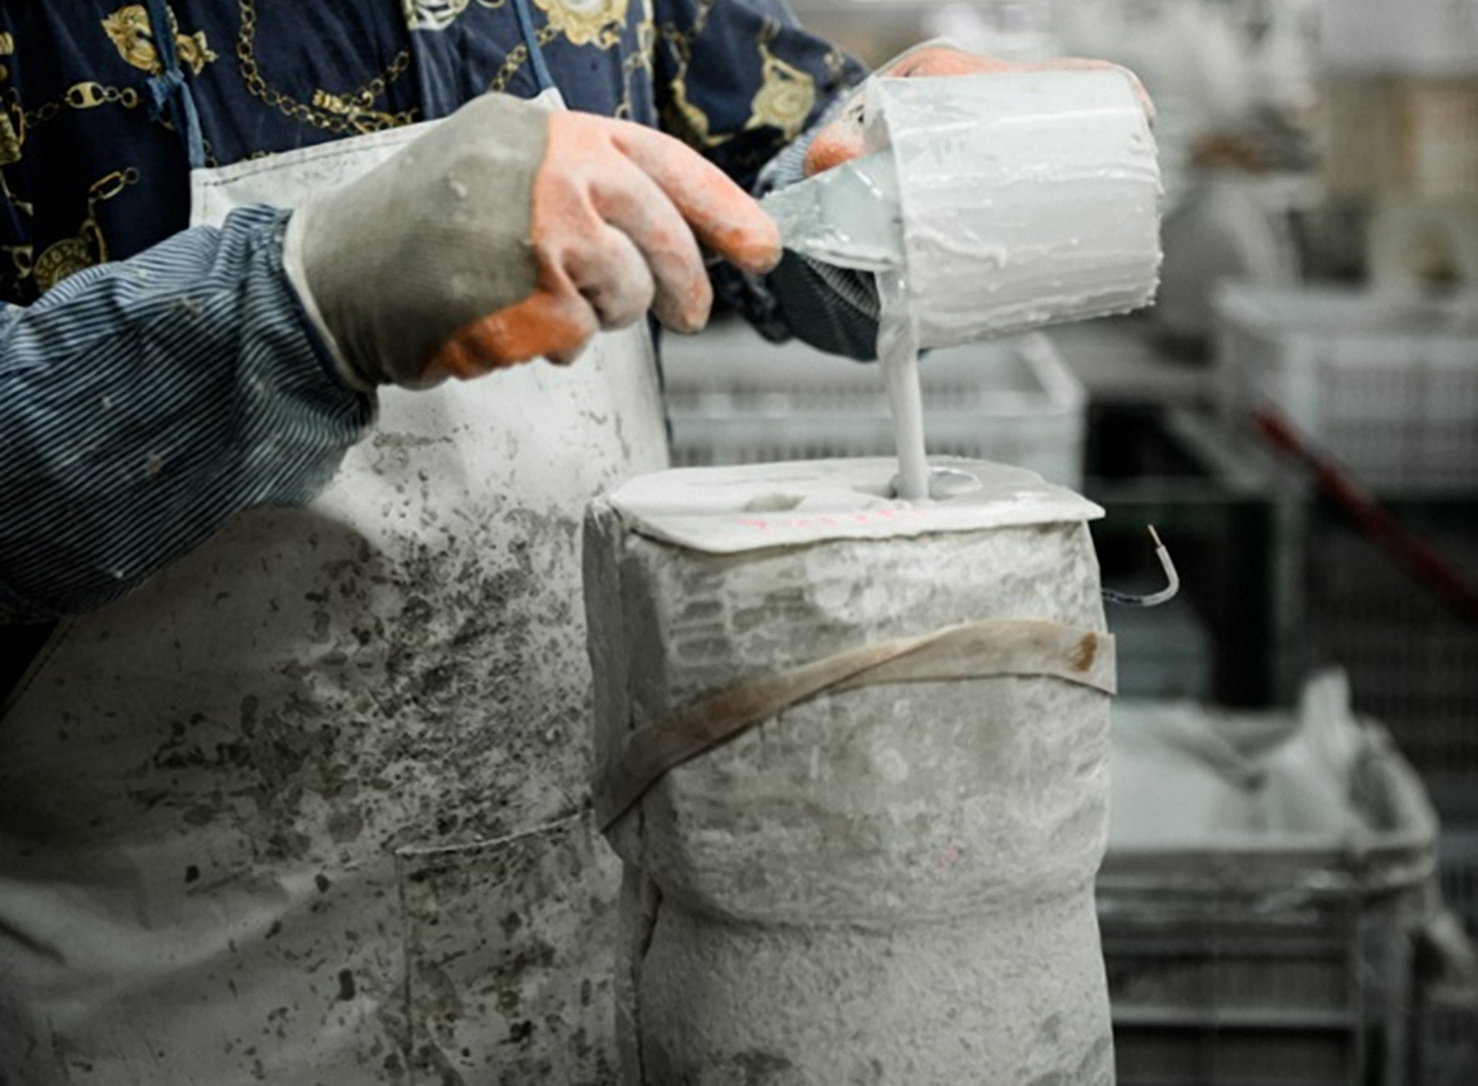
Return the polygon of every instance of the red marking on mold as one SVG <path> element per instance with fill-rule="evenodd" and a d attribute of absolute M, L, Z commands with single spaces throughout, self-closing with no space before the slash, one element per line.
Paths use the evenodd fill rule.
<path fill-rule="evenodd" d="M 951 842 L 945 849 L 933 872 L 940 877 L 947 874 L 960 857 L 961 851 L 958 845 Z"/>

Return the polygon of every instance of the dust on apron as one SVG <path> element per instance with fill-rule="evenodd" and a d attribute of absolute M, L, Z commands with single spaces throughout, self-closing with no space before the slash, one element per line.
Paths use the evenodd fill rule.
<path fill-rule="evenodd" d="M 567 1086 L 610 1081 L 613 1020 L 610 986 L 617 870 L 582 814 L 588 785 L 589 677 L 581 600 L 579 528 L 586 500 L 628 476 L 665 467 L 666 450 L 651 342 L 643 327 L 601 336 L 572 368 L 533 364 L 425 392 L 382 390 L 379 426 L 349 454 L 327 491 L 308 508 L 254 510 L 126 600 L 63 626 L 21 686 L 0 726 L 0 1086 L 210 1086 L 548 1082 Z M 193 222 L 217 222 L 233 207 L 258 201 L 283 206 L 359 175 L 419 133 L 400 129 L 193 174 Z"/>

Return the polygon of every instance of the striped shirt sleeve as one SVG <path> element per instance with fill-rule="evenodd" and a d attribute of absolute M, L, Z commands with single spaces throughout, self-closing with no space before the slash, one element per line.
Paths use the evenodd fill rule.
<path fill-rule="evenodd" d="M 27 307 L 6 306 L 0 313 L 0 622 L 38 622 L 90 610 L 124 595 L 162 567 L 200 545 L 242 510 L 259 505 L 307 503 L 327 484 L 346 451 L 374 422 L 375 400 L 348 388 L 336 377 L 281 269 L 281 246 L 288 213 L 264 207 L 235 211 L 221 228 L 189 229 L 131 259 L 79 272 Z"/>

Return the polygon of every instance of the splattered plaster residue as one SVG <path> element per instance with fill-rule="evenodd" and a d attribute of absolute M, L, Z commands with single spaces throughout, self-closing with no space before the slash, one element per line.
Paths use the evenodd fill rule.
<path fill-rule="evenodd" d="M 579 514 L 588 499 L 630 473 L 663 465 L 654 376 L 636 365 L 619 369 L 626 390 L 598 354 L 570 370 L 536 366 L 443 393 L 382 394 L 380 432 L 351 451 L 329 491 L 311 508 L 256 510 L 118 606 L 73 624 L 0 729 L 0 842 L 7 879 L 29 891 L 0 897 L 0 927 L 24 937 L 0 941 L 0 967 L 16 1009 L 0 995 L 0 1064 L 41 1086 L 83 1075 L 172 1086 L 361 1082 L 381 1085 L 514 1083 L 607 1086 L 615 1053 L 609 954 L 618 871 L 581 816 L 589 778 L 590 677 L 580 606 Z M 27 1064 L 9 1060 L 14 1037 L 35 1039 Z M 529 402 L 541 405 L 541 428 L 520 427 Z"/>

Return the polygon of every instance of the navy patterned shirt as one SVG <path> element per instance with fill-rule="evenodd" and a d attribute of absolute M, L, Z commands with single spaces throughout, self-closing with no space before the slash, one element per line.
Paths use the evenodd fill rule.
<path fill-rule="evenodd" d="M 116 0 L 0 1 L 0 622 L 44 622 L 116 599 L 254 504 L 311 501 L 373 420 L 373 403 L 334 379 L 281 274 L 282 212 L 264 208 L 234 213 L 222 228 L 188 230 L 188 157 L 170 113 L 153 108 L 149 81 L 163 70 L 147 5 Z M 539 92 L 542 63 L 571 108 L 655 125 L 683 139 L 746 187 L 864 74 L 856 63 L 799 27 L 778 0 L 171 0 L 174 50 L 198 111 L 205 163 L 220 165 L 447 114 L 488 90 L 529 97 Z M 767 291 L 732 274 L 718 286 L 775 335 L 798 323 Z M 809 281 L 790 265 L 787 292 Z"/>

